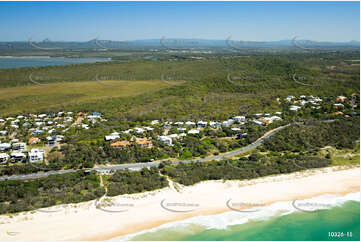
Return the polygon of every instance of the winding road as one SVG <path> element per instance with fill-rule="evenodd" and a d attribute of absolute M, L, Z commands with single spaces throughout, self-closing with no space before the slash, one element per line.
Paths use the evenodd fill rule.
<path fill-rule="evenodd" d="M 272 136 L 281 130 L 291 125 L 292 124 L 287 124 L 289 125 L 281 126 L 269 131 L 262 136 L 254 142 L 242 148 L 229 152 L 218 155 L 210 156 L 204 158 L 196 159 L 184 160 L 170 162 L 173 164 L 185 163 L 198 162 L 204 162 L 214 160 L 218 160 L 237 155 L 247 152 L 262 144 L 264 140 Z M 79 171 L 79 169 L 69 169 L 65 170 L 49 171 L 44 172 L 34 173 L 21 175 L 3 176 L 0 177 L 0 181 L 7 180 L 17 180 L 36 179 L 49 176 L 55 174 L 62 174 Z M 161 162 L 156 161 L 145 163 L 136 163 L 115 165 L 104 167 L 86 169 L 88 170 L 101 171 L 110 171 L 130 169 L 135 170 L 139 170 L 143 168 L 154 167 L 158 167 Z"/>

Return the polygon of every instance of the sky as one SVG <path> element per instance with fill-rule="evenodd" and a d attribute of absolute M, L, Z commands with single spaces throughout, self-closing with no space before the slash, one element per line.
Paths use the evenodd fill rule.
<path fill-rule="evenodd" d="M 341 41 L 360 40 L 360 2 L 355 2 L 0 2 L 0 41 L 24 41 L 30 38 L 36 42 L 48 38 L 53 41 L 87 41 L 97 38 L 104 40 L 129 40 L 169 38 L 187 38 L 224 40 L 230 36 L 232 40 L 255 41 L 270 41 L 292 39 L 295 35 L 299 39 L 305 39 L 317 41 Z"/>

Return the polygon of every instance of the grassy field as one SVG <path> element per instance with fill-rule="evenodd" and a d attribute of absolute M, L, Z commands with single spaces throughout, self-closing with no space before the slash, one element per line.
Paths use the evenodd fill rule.
<path fill-rule="evenodd" d="M 165 82 L 160 80 L 154 81 L 126 81 L 106 80 L 108 81 L 98 80 L 100 81 L 76 82 L 50 83 L 48 84 L 24 86 L 4 88 L 0 89 L 0 108 L 1 114 L 5 114 L 16 113 L 26 111 L 30 112 L 70 104 L 78 104 L 102 100 L 108 98 L 114 98 L 134 96 L 159 90 L 174 85 L 181 83 L 177 81 L 169 81 Z"/>

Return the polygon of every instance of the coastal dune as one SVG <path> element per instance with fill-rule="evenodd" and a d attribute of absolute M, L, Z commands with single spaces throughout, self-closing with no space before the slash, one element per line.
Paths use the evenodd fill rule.
<path fill-rule="evenodd" d="M 244 214 L 240 211 L 256 211 L 257 208 L 270 205 L 277 202 L 291 202 L 327 194 L 343 195 L 360 191 L 360 168 L 330 167 L 282 175 L 272 176 L 244 181 L 205 181 L 192 186 L 184 186 L 170 182 L 170 186 L 156 191 L 129 195 L 123 195 L 108 199 L 101 199 L 101 201 L 91 201 L 77 204 L 63 205 L 20 214 L 12 217 L 0 215 L 1 241 L 14 240 L 41 240 L 45 241 L 54 240 L 105 240 L 157 227 L 166 223 L 178 221 L 197 216 L 212 215 L 233 211 L 241 216 Z"/>

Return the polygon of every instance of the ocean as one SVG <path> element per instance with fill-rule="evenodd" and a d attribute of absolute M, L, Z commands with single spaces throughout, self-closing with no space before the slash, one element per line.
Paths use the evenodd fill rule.
<path fill-rule="evenodd" d="M 54 57 L 49 57 L 45 56 L 35 57 L 30 56 L 26 57 L 18 57 L 4 56 L 0 56 L 0 69 L 14 68 L 29 67 L 52 66 L 66 65 L 77 64 L 90 63 L 106 61 L 110 61 L 112 59 L 110 58 L 76 58 Z"/>
<path fill-rule="evenodd" d="M 248 213 L 236 212 L 232 211 L 217 215 L 195 217 L 182 221 L 178 221 L 173 223 L 165 224 L 157 228 L 118 238 L 111 239 L 112 242 L 121 240 L 142 241 L 175 241 L 258 241 L 270 241 L 274 240 L 281 241 L 308 241 L 343 240 L 360 241 L 360 193 L 354 193 L 343 196 L 326 195 L 310 199 L 299 201 L 305 208 L 291 202 L 282 202 L 276 203 L 258 210 L 257 212 Z M 319 206 L 312 208 L 312 205 Z"/>

